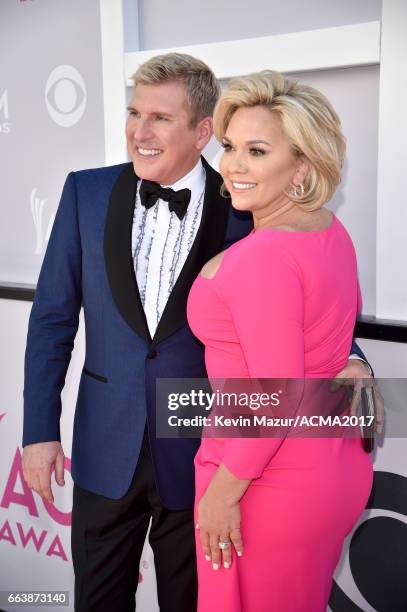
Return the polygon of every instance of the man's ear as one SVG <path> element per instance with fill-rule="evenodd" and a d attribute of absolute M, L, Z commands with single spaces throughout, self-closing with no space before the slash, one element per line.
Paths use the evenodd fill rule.
<path fill-rule="evenodd" d="M 198 122 L 196 128 L 196 137 L 197 135 L 196 144 L 196 148 L 201 151 L 205 148 L 212 136 L 213 132 L 213 122 L 212 117 L 207 116 L 209 117 L 205 117 Z"/>

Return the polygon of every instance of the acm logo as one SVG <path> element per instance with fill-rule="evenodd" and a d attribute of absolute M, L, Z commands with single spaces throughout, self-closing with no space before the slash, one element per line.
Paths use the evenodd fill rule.
<path fill-rule="evenodd" d="M 71 524 L 71 512 L 58 509 L 56 505 L 42 499 L 27 486 L 23 474 L 21 449 L 17 447 L 9 469 L 5 484 L 0 490 L 0 549 L 5 552 L 10 546 L 24 550 L 28 548 L 37 553 L 42 553 L 49 557 L 57 557 L 61 560 L 67 562 L 68 556 L 64 549 L 62 532 L 61 528 L 69 528 Z M 24 508 L 27 516 L 18 520 L 14 508 Z M 47 516 L 41 519 L 38 502 L 41 501 Z M 69 473 L 71 470 L 71 460 L 65 457 L 65 468 Z M 7 413 L 1 413 L 0 418 L 0 423 L 2 422 Z"/>
<path fill-rule="evenodd" d="M 9 120 L 9 111 L 8 96 L 8 92 L 6 88 L 2 94 L 0 98 L 0 132 L 5 134 L 11 132 L 11 123 L 7 120 Z"/>
<path fill-rule="evenodd" d="M 34 253 L 38 255 L 42 254 L 45 245 L 49 239 L 55 218 L 55 214 L 51 213 L 48 220 L 46 231 L 44 233 L 44 208 L 46 199 L 42 199 L 37 196 L 37 187 L 31 190 L 30 199 L 30 205 L 36 236 L 36 245 Z"/>

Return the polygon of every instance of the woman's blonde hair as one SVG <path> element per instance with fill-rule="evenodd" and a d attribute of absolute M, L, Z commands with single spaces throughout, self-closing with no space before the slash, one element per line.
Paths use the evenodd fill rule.
<path fill-rule="evenodd" d="M 290 144 L 293 154 L 298 157 L 302 156 L 309 162 L 310 170 L 304 182 L 304 194 L 298 196 L 288 192 L 290 199 L 308 211 L 318 209 L 331 198 L 341 178 L 341 171 L 346 146 L 339 117 L 326 97 L 316 89 L 288 78 L 276 71 L 265 70 L 260 72 L 232 80 L 219 99 L 214 112 L 214 132 L 219 142 L 223 139 L 231 119 L 236 110 L 243 107 L 264 106 L 280 117 L 283 130 Z"/>

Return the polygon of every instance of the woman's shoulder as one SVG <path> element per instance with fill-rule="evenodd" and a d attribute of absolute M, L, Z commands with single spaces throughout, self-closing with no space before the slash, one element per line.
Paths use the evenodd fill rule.
<path fill-rule="evenodd" d="M 338 241 L 338 245 L 348 243 L 353 247 L 352 241 L 346 228 L 332 212 L 328 211 L 324 221 L 319 224 L 290 224 L 286 228 L 282 226 L 259 228 L 251 231 L 248 235 L 234 243 L 216 256 L 208 263 L 212 264 L 206 270 L 220 267 L 231 270 L 241 270 L 260 266 L 262 268 L 273 267 L 283 262 L 288 262 L 299 270 L 305 265 L 308 259 L 314 262 L 315 256 L 324 251 L 328 244 L 332 245 Z"/>
<path fill-rule="evenodd" d="M 288 238 L 299 235 L 308 235 L 310 236 L 328 231 L 336 224 L 336 216 L 329 209 L 320 209 L 315 211 L 290 211 L 291 215 L 281 224 L 277 224 L 269 227 L 260 228 L 255 232 L 259 234 L 263 231 L 274 231 Z"/>
<path fill-rule="evenodd" d="M 235 243 L 227 251 L 228 265 L 236 264 L 236 268 L 256 265 L 269 266 L 274 266 L 279 263 L 288 261 L 299 269 L 305 265 L 308 258 L 314 262 L 315 256 L 326 248 L 327 243 L 334 243 L 339 236 L 341 241 L 352 241 L 346 229 L 333 213 L 329 211 L 324 223 L 318 224 L 301 224 L 261 228 L 252 231 L 249 235 Z"/>
<path fill-rule="evenodd" d="M 226 256 L 223 260 L 225 268 L 240 274 L 248 273 L 257 275 L 265 272 L 269 274 L 288 264 L 292 268 L 299 271 L 300 267 L 297 254 L 297 250 L 293 248 L 292 240 L 287 240 L 284 235 L 287 232 L 277 232 L 265 230 L 253 231 L 245 238 L 235 243 L 225 252 Z"/>

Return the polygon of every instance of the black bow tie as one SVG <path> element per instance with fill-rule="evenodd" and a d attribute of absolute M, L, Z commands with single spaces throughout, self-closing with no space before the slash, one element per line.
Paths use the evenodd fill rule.
<path fill-rule="evenodd" d="M 146 180 L 143 180 L 141 184 L 139 193 L 142 205 L 143 205 L 148 209 L 153 206 L 154 206 L 159 198 L 168 202 L 170 212 L 175 212 L 179 219 L 182 220 L 186 212 L 191 196 L 191 191 L 186 188 L 176 191 L 171 188 L 163 188 L 158 183 Z"/>

